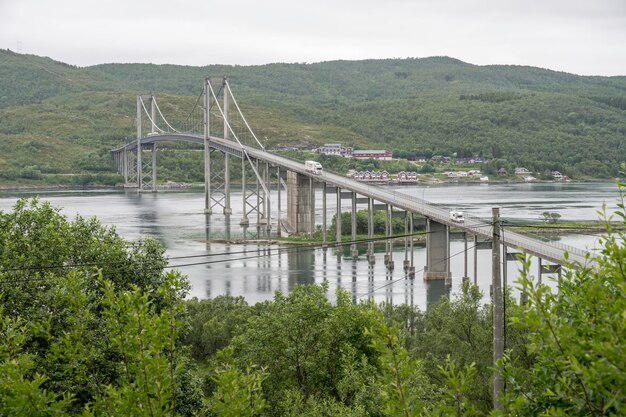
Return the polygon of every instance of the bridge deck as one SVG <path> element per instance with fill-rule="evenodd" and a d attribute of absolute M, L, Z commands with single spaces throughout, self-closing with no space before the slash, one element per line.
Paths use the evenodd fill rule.
<path fill-rule="evenodd" d="M 307 171 L 303 163 L 280 156 L 255 148 L 244 146 L 246 153 L 252 158 L 313 178 L 318 181 L 347 190 L 352 191 L 380 202 L 390 204 L 394 207 L 423 215 L 440 223 L 448 225 L 476 235 L 491 238 L 494 230 L 489 220 L 483 219 L 466 215 L 464 224 L 451 221 L 448 209 L 433 205 L 427 201 L 400 192 L 362 183 L 336 174 L 325 171 L 320 174 L 313 174 Z M 568 259 L 584 265 L 594 265 L 587 251 L 557 243 L 546 242 L 518 233 L 507 230 L 501 237 L 502 243 L 509 247 L 516 248 L 554 263 L 563 264 L 565 256 L 568 252 Z M 199 135 L 165 134 L 146 137 L 141 140 L 143 146 L 163 141 L 185 141 L 202 144 L 204 138 Z M 242 156 L 242 147 L 236 142 L 217 137 L 210 137 L 209 143 L 210 147 L 240 157 Z M 136 142 L 132 142 L 113 151 L 117 152 L 136 149 Z"/>

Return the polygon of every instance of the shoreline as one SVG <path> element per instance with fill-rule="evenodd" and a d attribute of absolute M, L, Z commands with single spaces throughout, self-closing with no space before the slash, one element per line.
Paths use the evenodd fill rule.
<path fill-rule="evenodd" d="M 510 179 L 495 180 L 487 182 L 456 180 L 449 180 L 443 181 L 439 180 L 423 181 L 412 183 L 397 183 L 381 184 L 387 186 L 400 186 L 404 187 L 417 186 L 435 187 L 439 186 L 443 187 L 461 185 L 480 185 L 519 184 L 574 184 L 595 183 L 616 182 L 615 178 L 611 179 L 589 179 L 573 180 L 565 182 L 560 181 L 540 180 L 529 182 L 521 181 Z M 73 191 L 96 190 L 132 190 L 137 187 L 126 187 L 122 184 L 110 185 L 92 185 L 78 186 L 74 184 L 62 185 L 4 185 L 0 184 L 0 192 L 19 192 L 42 191 Z M 156 189 L 164 191 L 171 190 L 200 189 L 204 188 L 204 184 L 194 183 L 188 183 L 170 182 L 158 185 Z M 238 185 L 238 182 L 231 182 L 232 185 Z M 275 181 L 270 183 L 270 185 L 276 185 Z"/>
<path fill-rule="evenodd" d="M 310 239 L 312 240 L 289 240 L 289 238 L 282 238 L 278 237 L 267 239 L 215 239 L 202 242 L 220 243 L 234 245 L 259 244 L 293 246 L 316 246 L 329 248 L 342 247 L 347 246 L 352 244 L 350 240 L 343 241 L 339 244 L 329 241 L 324 245 L 321 240 Z M 575 229 L 565 227 L 559 228 L 538 228 L 528 235 L 557 236 L 573 235 L 582 234 L 601 234 L 607 231 L 602 225 L 596 227 L 590 227 Z M 419 234 L 414 237 L 414 243 L 424 243 L 426 239 L 425 235 Z M 621 231 L 626 230 L 626 226 L 620 223 L 612 226 L 614 231 Z M 404 237 L 391 240 L 395 244 L 404 244 Z M 366 244 L 368 242 L 364 239 L 356 243 L 358 245 Z M 381 244 L 385 242 L 380 235 L 380 240 L 373 242 Z"/>

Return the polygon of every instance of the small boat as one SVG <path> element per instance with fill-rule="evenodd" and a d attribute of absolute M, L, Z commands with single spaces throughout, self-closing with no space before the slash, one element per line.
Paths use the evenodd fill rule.
<path fill-rule="evenodd" d="M 489 177 L 487 176 L 482 176 L 481 178 L 480 176 L 480 181 L 483 182 L 487 182 L 489 181 Z"/>

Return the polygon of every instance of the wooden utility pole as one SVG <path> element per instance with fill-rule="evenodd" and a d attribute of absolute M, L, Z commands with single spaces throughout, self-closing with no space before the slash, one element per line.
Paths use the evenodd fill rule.
<path fill-rule="evenodd" d="M 504 345 L 503 336 L 503 297 L 501 284 L 500 267 L 500 231 L 499 208 L 492 208 L 493 223 L 492 250 L 492 296 L 493 330 L 493 365 L 494 369 L 493 380 L 493 407 L 496 411 L 502 409 L 499 398 L 503 391 L 504 383 L 502 376 L 496 367 L 497 361 L 503 357 L 503 349 Z"/>

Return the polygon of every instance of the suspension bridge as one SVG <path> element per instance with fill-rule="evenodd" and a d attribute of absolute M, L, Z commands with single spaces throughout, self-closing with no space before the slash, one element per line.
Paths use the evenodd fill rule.
<path fill-rule="evenodd" d="M 539 259 L 538 277 L 546 273 L 560 273 L 562 265 L 593 266 L 590 254 L 583 250 L 553 242 L 545 242 L 524 234 L 508 231 L 501 233 L 499 228 L 494 230 L 494 221 L 466 215 L 463 224 L 450 218 L 450 209 L 404 193 L 373 185 L 364 184 L 325 169 L 320 173 L 313 172 L 302 163 L 267 151 L 246 120 L 225 77 L 207 77 L 192 109 L 176 128 L 166 119 L 154 95 L 137 95 L 136 139 L 112 151 L 114 159 L 127 187 L 136 188 L 138 192 L 157 191 L 157 152 L 159 144 L 167 142 L 188 142 L 203 145 L 205 193 L 205 213 L 212 215 L 241 215 L 241 226 L 252 226 L 269 231 L 273 224 L 278 225 L 278 233 L 313 233 L 321 226 L 323 244 L 342 241 L 341 210 L 343 200 L 351 201 L 351 241 L 356 241 L 356 215 L 358 206 L 368 208 L 368 245 L 367 258 L 370 263 L 375 262 L 373 247 L 374 212 L 384 210 L 387 248 L 384 262 L 388 269 L 394 269 L 391 244 L 393 218 L 404 218 L 406 255 L 403 266 L 409 277 L 414 278 L 413 247 L 414 214 L 425 218 L 427 258 L 423 271 L 425 279 L 450 279 L 450 237 L 453 230 L 460 231 L 465 241 L 465 277 L 469 277 L 467 261 L 468 239 L 474 239 L 473 250 L 493 249 L 494 241 L 502 247 L 502 258 L 504 262 L 516 260 L 521 256 L 532 255 Z M 233 158 L 240 160 L 240 183 L 243 205 L 234 211 L 231 205 L 231 182 Z M 327 208 L 336 208 L 336 233 L 334 237 L 327 236 Z M 316 193 L 321 192 L 322 211 L 321 222 L 315 216 Z M 286 190 L 287 218 L 281 218 L 281 195 Z M 270 188 L 277 186 L 275 202 L 270 197 Z M 356 244 L 350 249 L 354 258 L 358 257 Z M 474 264 L 474 282 L 478 267 Z"/>

